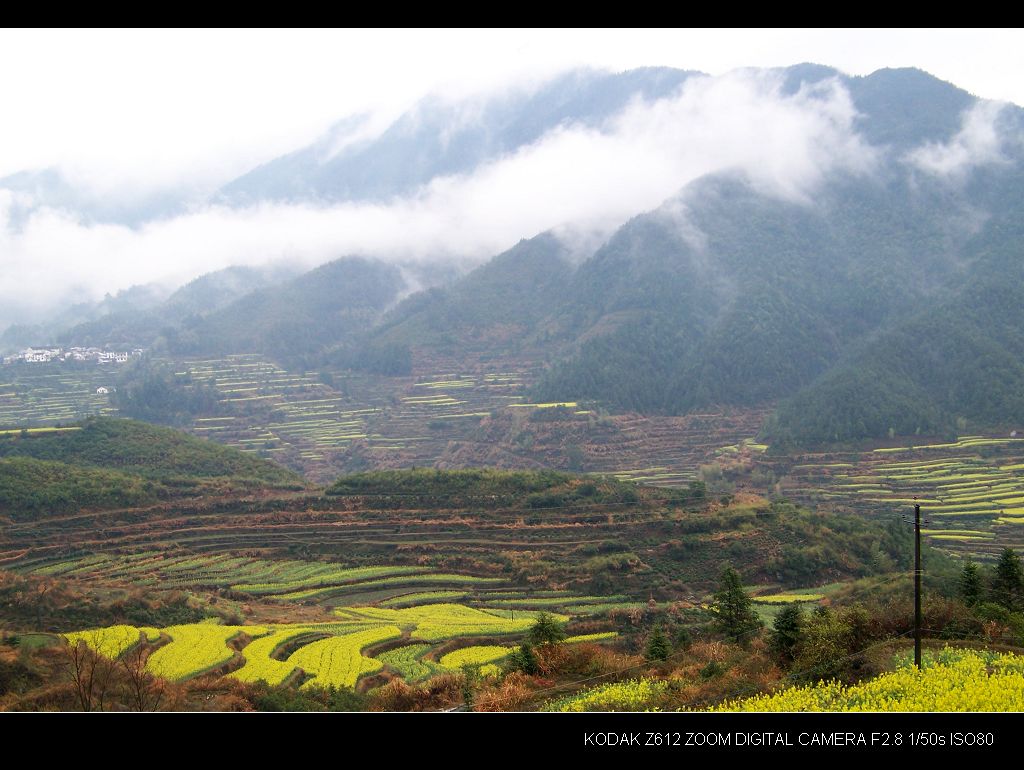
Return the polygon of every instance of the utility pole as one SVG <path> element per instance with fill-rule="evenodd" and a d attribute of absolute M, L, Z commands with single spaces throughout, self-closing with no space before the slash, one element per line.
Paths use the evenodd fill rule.
<path fill-rule="evenodd" d="M 920 504 L 915 502 L 915 552 L 914 575 L 915 607 L 914 636 L 914 649 L 915 667 L 920 670 L 921 666 L 921 639 L 922 627 L 921 592 L 921 577 L 922 573 L 921 562 L 921 525 Z"/>

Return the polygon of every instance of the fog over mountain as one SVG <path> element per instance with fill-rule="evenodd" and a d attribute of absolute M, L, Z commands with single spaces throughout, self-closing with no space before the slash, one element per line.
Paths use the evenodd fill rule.
<path fill-rule="evenodd" d="M 867 179 L 894 163 L 961 183 L 968 168 L 1006 160 L 1001 105 L 979 101 L 922 74 L 911 74 L 944 101 L 938 111 L 931 96 L 902 110 L 884 110 L 886 71 L 855 79 L 828 68 L 808 66 L 781 70 L 740 70 L 716 77 L 661 68 L 613 74 L 584 70 L 566 73 L 528 88 L 522 85 L 479 97 L 456 99 L 428 96 L 407 113 L 383 126 L 371 116 L 340 116 L 337 126 L 317 141 L 210 190 L 206 174 L 197 189 L 98 199 L 57 169 L 28 169 L 0 180 L 0 247 L 6 279 L 0 289 L 0 326 L 38 321 L 77 302 L 94 301 L 134 285 L 157 283 L 168 291 L 202 274 L 230 266 L 264 266 L 285 262 L 304 270 L 351 253 L 393 262 L 473 266 L 537 233 L 554 230 L 580 261 L 632 216 L 656 208 L 696 178 L 725 171 L 743 176 L 760 194 L 810 207 L 823 180 L 836 173 Z"/>

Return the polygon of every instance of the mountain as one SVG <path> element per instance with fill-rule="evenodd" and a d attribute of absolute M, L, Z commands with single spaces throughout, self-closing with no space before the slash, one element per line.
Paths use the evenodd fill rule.
<path fill-rule="evenodd" d="M 0 442 L 0 458 L 25 457 L 86 467 L 122 471 L 168 481 L 188 477 L 202 478 L 235 477 L 251 478 L 271 483 L 294 483 L 299 480 L 295 474 L 271 462 L 171 429 L 133 420 L 103 417 L 94 417 L 72 427 L 22 435 L 15 433 L 4 436 Z"/>
<path fill-rule="evenodd" d="M 279 285 L 247 293 L 219 310 L 202 317 L 192 315 L 179 329 L 169 331 L 166 336 L 167 347 L 173 353 L 191 355 L 218 355 L 234 352 L 261 352 L 292 365 L 301 365 L 307 357 L 314 357 L 328 347 L 336 346 L 371 327 L 385 309 L 396 301 L 406 285 L 400 268 L 382 262 L 358 257 L 345 257 L 328 263 Z"/>
<path fill-rule="evenodd" d="M 144 319 L 158 310 L 161 304 L 167 300 L 169 293 L 166 288 L 156 284 L 134 285 L 95 302 L 81 302 L 68 305 L 42 323 L 25 323 L 8 326 L 0 336 L 0 352 L 6 353 L 32 346 L 56 344 L 64 338 L 70 329 L 81 329 L 73 336 L 83 344 L 92 344 L 98 338 L 100 345 L 110 342 L 123 342 L 125 338 L 139 339 L 139 335 L 121 334 L 114 331 L 119 325 L 127 321 L 128 328 L 133 330 Z"/>
<path fill-rule="evenodd" d="M 764 430 L 766 437 L 782 444 L 828 443 L 891 435 L 941 435 L 949 437 L 982 428 L 1013 430 L 1024 424 L 1024 305 L 1020 300 L 1024 277 L 1024 250 L 1020 246 L 1024 232 L 1024 183 L 1018 171 L 1006 172 L 1014 183 L 1002 185 L 998 204 L 989 209 L 996 212 L 961 251 L 970 268 L 944 299 L 928 305 L 856 347 L 810 387 L 783 402 Z"/>
<path fill-rule="evenodd" d="M 91 190 L 69 179 L 59 168 L 46 168 L 22 171 L 0 178 L 0 190 L 8 190 L 15 194 L 11 207 L 7 212 L 8 226 L 18 229 L 32 213 L 42 208 L 47 208 L 65 212 L 86 223 L 107 223 L 127 225 L 133 227 L 151 220 L 173 216 L 185 210 L 185 196 L 179 192 L 167 190 L 120 196 Z"/>
<path fill-rule="evenodd" d="M 437 287 L 412 295 L 387 316 L 372 332 L 373 344 L 432 346 L 453 352 L 493 348 L 512 341 L 518 342 L 539 324 L 562 300 L 562 292 L 574 273 L 566 246 L 553 234 L 545 233 L 523 241 L 446 287 Z"/>
<path fill-rule="evenodd" d="M 65 314 L 51 322 L 48 333 L 30 329 L 28 334 L 22 333 L 28 344 L 41 344 L 50 340 L 63 345 L 111 345 L 123 347 L 150 347 L 164 331 L 221 309 L 248 293 L 293 277 L 299 271 L 283 264 L 261 268 L 235 266 L 203 275 L 169 294 L 163 289 L 159 294 L 159 302 L 154 299 L 146 303 L 128 301 L 133 292 L 148 290 L 151 297 L 158 289 L 138 286 L 94 306 L 83 305 L 87 319 L 70 324 L 71 315 Z M 5 332 L 4 339 L 10 338 L 19 331 L 15 327 Z"/>
<path fill-rule="evenodd" d="M 918 159 L 964 150 L 972 111 L 981 103 L 967 93 L 917 70 L 884 70 L 864 78 L 840 77 L 859 111 L 857 126 L 880 161 L 870 174 L 833 173 L 816 189 L 813 203 L 766 194 L 741 173 L 718 173 L 695 181 L 658 209 L 632 219 L 569 275 L 556 270 L 546 275 L 513 249 L 440 294 L 410 298 L 381 333 L 396 343 L 446 345 L 472 338 L 487 321 L 517 330 L 505 347 L 528 343 L 541 347 L 554 362 L 533 391 L 537 401 L 592 398 L 615 409 L 677 414 L 718 404 L 754 405 L 783 400 L 764 433 L 775 442 L 815 443 L 885 437 L 891 434 L 947 433 L 967 424 L 976 428 L 1024 424 L 1024 366 L 1020 232 L 1023 211 L 1022 110 L 1006 105 L 992 123 L 1002 142 L 998 153 L 943 174 Z M 794 91 L 837 73 L 809 65 L 786 70 L 787 87 Z M 478 298 L 510 291 L 493 320 L 479 312 L 496 304 Z M 531 309 L 515 299 L 531 281 L 539 303 Z"/>
<path fill-rule="evenodd" d="M 541 398 L 575 395 L 604 399 L 630 410 L 680 412 L 716 403 L 753 404 L 783 396 L 810 383 L 853 343 L 924 300 L 941 293 L 959 274 L 957 232 L 946 225 L 959 212 L 934 196 L 910 191 L 904 179 L 877 186 L 851 179 L 837 180 L 820 191 L 815 207 L 763 197 L 741 180 L 718 177 L 701 181 L 659 210 L 632 220 L 578 270 L 567 294 L 572 300 L 560 311 L 566 326 L 586 341 L 575 358 L 551 371 L 539 390 Z M 685 210 L 686 226 L 702 234 L 698 242 L 680 227 L 679 208 Z M 648 371 L 647 377 L 632 377 L 635 371 Z M 938 242 L 943 249 L 927 250 Z"/>
<path fill-rule="evenodd" d="M 341 122 L 313 145 L 269 162 L 222 187 L 215 200 L 231 205 L 244 205 L 259 201 L 315 201 L 382 200 L 408 193 L 438 177 L 461 174 L 533 143 L 553 129 L 571 124 L 596 128 L 636 98 L 651 100 L 672 94 L 694 73 L 666 68 L 643 68 L 616 74 L 579 69 L 560 76 L 534 90 L 516 90 L 483 98 L 453 102 L 434 97 L 423 100 L 374 139 L 346 141 L 359 133 L 365 118 L 355 117 Z"/>
<path fill-rule="evenodd" d="M 406 375 L 415 350 L 439 351 L 449 356 L 499 351 L 551 362 L 531 393 L 539 401 L 594 399 L 612 410 L 680 414 L 716 405 L 779 406 L 763 433 L 776 444 L 801 444 L 883 438 L 895 434 L 937 434 L 1024 424 L 1024 324 L 1017 299 L 1021 282 L 1020 230 L 1024 208 L 1024 111 L 1012 105 L 993 105 L 916 69 L 897 69 L 854 78 L 822 65 L 806 64 L 759 74 L 777 84 L 779 95 L 831 110 L 850 108 L 853 132 L 837 147 L 811 147 L 814 181 L 797 190 L 766 184 L 755 169 L 726 168 L 691 181 L 657 208 L 629 219 L 597 248 L 583 252 L 564 231 L 535 234 L 460 277 L 350 256 L 287 280 L 233 269 L 191 284 L 152 310 L 80 325 L 66 338 L 109 339 L 119 325 L 182 356 L 261 352 L 295 368 L 328 365 Z M 441 176 L 468 172 L 569 124 L 601 130 L 636 99 L 656 100 L 676 93 L 695 73 L 651 68 L 614 75 L 574 71 L 539 88 L 455 104 L 428 99 L 375 138 L 351 139 L 364 129 L 359 117 L 345 123 L 314 145 L 269 163 L 222 189 L 222 202 L 380 200 L 408 193 Z M 836 164 L 813 153 L 847 152 L 854 161 Z"/>

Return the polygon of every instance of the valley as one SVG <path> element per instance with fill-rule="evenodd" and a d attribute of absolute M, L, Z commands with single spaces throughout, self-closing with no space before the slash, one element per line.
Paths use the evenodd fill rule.
<path fill-rule="evenodd" d="M 1024 302 L 1024 108 L 982 98 L 916 68 L 884 69 L 857 75 L 810 63 L 713 75 L 661 66 L 618 72 L 575 70 L 490 94 L 423 97 L 387 118 L 350 115 L 300 145 L 216 182 L 195 179 L 195 199 L 150 203 L 152 219 L 107 221 L 119 207 L 93 202 L 58 170 L 31 170 L 0 178 L 6 250 L 31 267 L 36 227 L 116 241 L 108 253 L 92 245 L 11 300 L 0 343 L 0 711 L 516 711 L 1024 709 Z M 924 509 L 920 543 L 911 523 L 915 503 Z M 909 662 L 914 638 L 924 665 Z"/>

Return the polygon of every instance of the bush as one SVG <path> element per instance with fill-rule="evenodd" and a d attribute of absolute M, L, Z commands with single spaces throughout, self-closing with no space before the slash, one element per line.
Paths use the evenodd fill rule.
<path fill-rule="evenodd" d="M 725 674 L 727 670 L 725 665 L 716 661 L 711 661 L 704 666 L 700 671 L 700 676 L 702 680 L 707 680 L 719 677 Z"/>
<path fill-rule="evenodd" d="M 538 674 L 538 661 L 532 646 L 529 642 L 524 641 L 523 644 L 511 653 L 506 660 L 505 669 L 508 672 L 519 672 L 530 675 Z"/>

